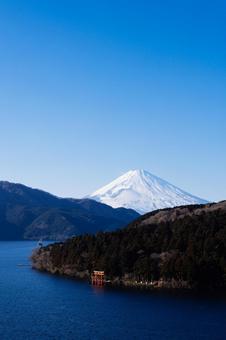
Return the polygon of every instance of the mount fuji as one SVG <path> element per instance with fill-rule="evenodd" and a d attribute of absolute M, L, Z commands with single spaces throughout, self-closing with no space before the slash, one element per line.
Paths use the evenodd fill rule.
<path fill-rule="evenodd" d="M 109 205 L 115 208 L 121 207 L 128 208 L 135 210 L 139 213 L 142 214 L 155 210 L 183 205 L 198 204 L 204 204 L 208 201 L 192 195 L 186 192 L 164 180 L 144 170 L 131 170 L 93 193 L 88 197 L 102 203 Z"/>

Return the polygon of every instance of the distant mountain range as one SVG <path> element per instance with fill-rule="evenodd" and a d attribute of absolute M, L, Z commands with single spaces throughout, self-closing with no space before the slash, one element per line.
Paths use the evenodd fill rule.
<path fill-rule="evenodd" d="M 122 208 L 116 209 L 90 199 L 72 199 L 60 198 L 43 191 L 37 189 L 33 189 L 23 185 L 0 181 L 0 240 L 40 239 L 39 238 L 55 240 L 61 240 L 75 235 L 87 233 L 95 233 L 100 230 L 105 231 L 113 230 L 124 226 L 139 216 L 139 214 L 133 210 Z"/>
<path fill-rule="evenodd" d="M 207 201 L 198 197 L 192 195 L 184 191 L 162 179 L 144 170 L 133 170 L 129 171 L 112 182 L 91 194 L 89 198 L 96 200 L 98 202 L 104 203 L 115 208 L 122 207 L 135 210 L 139 213 L 142 214 L 159 209 L 192 204 L 203 204 L 208 203 Z"/>

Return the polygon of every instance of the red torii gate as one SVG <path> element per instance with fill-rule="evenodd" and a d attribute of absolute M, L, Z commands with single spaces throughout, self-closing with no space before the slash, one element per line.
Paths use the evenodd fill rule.
<path fill-rule="evenodd" d="M 93 271 L 93 274 L 91 276 L 91 280 L 93 285 L 102 286 L 103 286 L 105 281 L 104 276 L 104 271 Z"/>

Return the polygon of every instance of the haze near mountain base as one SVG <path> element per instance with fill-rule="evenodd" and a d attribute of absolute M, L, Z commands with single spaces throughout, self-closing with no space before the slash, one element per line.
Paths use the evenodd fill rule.
<path fill-rule="evenodd" d="M 137 211 L 138 213 L 143 214 L 155 210 L 183 205 L 196 204 L 204 204 L 208 201 L 192 195 L 162 179 L 144 170 L 131 170 L 116 179 L 107 185 L 101 188 L 90 195 L 89 198 L 93 199 L 111 206 L 115 208 L 120 207 L 130 208 Z"/>

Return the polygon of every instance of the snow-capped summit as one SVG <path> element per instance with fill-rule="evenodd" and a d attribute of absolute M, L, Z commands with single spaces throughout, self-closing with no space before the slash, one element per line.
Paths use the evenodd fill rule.
<path fill-rule="evenodd" d="M 208 202 L 192 195 L 182 190 L 162 179 L 144 170 L 131 170 L 116 179 L 107 185 L 96 191 L 88 197 L 111 206 L 115 208 L 120 207 L 131 208 L 142 214 L 155 210 L 170 207 L 193 204 L 203 204 Z"/>

